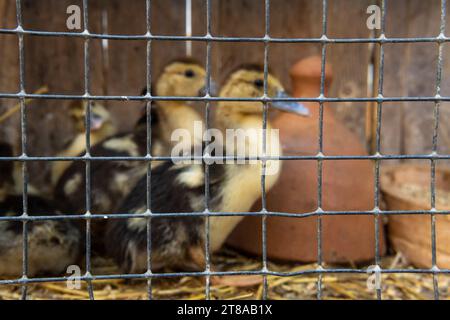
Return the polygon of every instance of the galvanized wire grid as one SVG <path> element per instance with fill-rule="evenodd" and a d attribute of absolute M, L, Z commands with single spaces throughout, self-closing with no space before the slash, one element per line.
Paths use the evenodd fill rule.
<path fill-rule="evenodd" d="M 439 300 L 438 274 L 450 274 L 450 269 L 439 269 L 436 264 L 436 216 L 449 215 L 450 211 L 436 210 L 436 160 L 450 160 L 450 155 L 438 154 L 439 109 L 442 101 L 450 101 L 450 97 L 441 96 L 441 85 L 443 61 L 443 45 L 450 41 L 445 35 L 446 11 L 446 0 L 441 0 L 440 34 L 436 37 L 396 38 L 386 38 L 385 32 L 386 0 L 381 1 L 382 22 L 380 36 L 375 38 L 333 39 L 327 38 L 327 0 L 322 0 L 322 36 L 318 38 L 275 38 L 270 36 L 270 0 L 265 0 L 265 36 L 261 38 L 245 37 L 214 37 L 211 32 L 211 0 L 206 0 L 207 16 L 207 32 L 205 36 L 171 36 L 153 35 L 150 28 L 151 0 L 146 0 L 146 35 L 127 35 L 97 34 L 89 32 L 88 0 L 83 0 L 83 17 L 85 30 L 81 32 L 56 32 L 23 30 L 21 0 L 16 0 L 17 24 L 16 29 L 0 29 L 0 34 L 14 34 L 18 36 L 19 50 L 19 71 L 20 91 L 16 94 L 0 93 L 0 98 L 20 100 L 22 147 L 22 155 L 17 157 L 0 157 L 0 161 L 21 161 L 23 170 L 23 215 L 11 217 L 0 217 L 0 221 L 23 221 L 23 273 L 20 279 L 0 280 L 0 285 L 14 284 L 22 286 L 22 298 L 27 299 L 27 285 L 33 283 L 66 281 L 67 277 L 28 278 L 28 221 L 75 219 L 84 219 L 86 223 L 86 273 L 78 279 L 87 283 L 90 299 L 95 299 L 91 281 L 111 279 L 140 279 L 148 281 L 148 298 L 152 299 L 152 278 L 194 276 L 206 278 L 206 298 L 210 299 L 210 277 L 228 275 L 263 275 L 263 298 L 267 299 L 268 290 L 267 275 L 285 277 L 312 274 L 318 275 L 317 298 L 322 299 L 322 275 L 332 273 L 339 274 L 343 273 L 364 274 L 368 272 L 364 269 L 346 268 L 324 268 L 322 256 L 322 216 L 373 215 L 375 223 L 375 273 L 379 275 L 396 273 L 429 274 L 433 276 L 434 298 Z M 206 129 L 210 127 L 210 103 L 218 101 L 258 101 L 264 104 L 262 127 L 266 128 L 269 103 L 273 101 L 319 102 L 319 119 L 318 154 L 311 156 L 283 156 L 276 158 L 265 155 L 266 143 L 264 136 L 262 157 L 239 157 L 235 156 L 211 157 L 210 159 L 258 160 L 262 162 L 261 186 L 262 190 L 262 210 L 258 212 L 209 212 L 209 166 L 205 166 L 205 212 L 156 214 L 151 212 L 151 161 L 172 160 L 172 157 L 151 156 L 151 102 L 169 100 L 204 101 L 206 105 L 205 112 Z M 41 99 L 74 99 L 87 101 L 86 126 L 86 155 L 79 157 L 33 157 L 27 155 L 26 107 L 25 102 L 26 98 Z M 24 41 L 24 36 L 80 37 L 84 39 L 84 95 L 30 94 L 25 92 Z M 43 216 L 32 217 L 28 216 L 27 196 L 28 180 L 27 165 L 28 161 L 84 161 L 86 165 L 86 213 L 81 215 Z M 91 104 L 93 100 L 145 101 L 147 116 L 147 155 L 143 157 L 91 157 L 90 152 L 90 120 Z M 147 42 L 146 76 L 147 94 L 143 96 L 106 96 L 90 94 L 90 73 L 89 56 L 91 39 L 142 40 Z M 113 219 L 147 218 L 147 233 L 148 271 L 142 274 L 92 275 L 91 270 L 91 220 L 104 219 L 105 215 Z M 166 97 L 153 96 L 150 89 L 152 80 L 151 59 L 152 40 L 183 41 L 193 41 L 206 42 L 207 94 L 203 97 Z M 152 273 L 151 252 L 151 220 L 159 216 L 170 217 L 201 216 L 206 218 L 206 269 L 202 272 Z M 142 214 L 112 214 L 92 215 L 90 211 L 91 177 L 90 162 L 106 160 L 143 161 L 148 162 L 147 179 L 147 212 Z M 256 42 L 264 44 L 264 96 L 260 98 L 231 98 L 211 97 L 210 92 L 211 62 L 211 42 Z M 267 96 L 267 85 L 269 48 L 271 43 L 319 43 L 322 48 L 320 96 L 316 97 L 300 98 L 271 98 Z M 379 63 L 378 96 L 358 98 L 330 98 L 324 96 L 326 55 L 327 45 L 336 43 L 373 43 L 379 45 Z M 262 270 L 253 271 L 212 272 L 211 267 L 209 230 L 210 216 L 258 216 L 262 218 Z M 383 93 L 384 43 L 434 43 L 438 45 L 438 59 L 436 77 L 436 96 L 396 97 L 385 97 Z M 358 156 L 329 156 L 323 154 L 323 118 L 324 102 L 377 102 L 376 152 L 372 155 Z M 382 269 L 380 263 L 379 221 L 383 215 L 427 214 L 431 218 L 432 269 Z M 431 154 L 397 155 L 381 155 L 381 123 L 383 102 L 409 102 L 434 102 L 434 120 L 433 149 Z M 269 270 L 267 262 L 266 221 L 268 216 L 275 216 L 297 218 L 317 216 L 318 268 L 293 272 L 278 272 Z M 312 212 L 297 214 L 268 211 L 266 205 L 265 179 L 266 161 L 271 160 L 316 160 L 318 164 L 318 209 Z M 331 160 L 373 160 L 375 171 L 374 196 L 374 209 L 366 211 L 326 211 L 322 209 L 322 192 L 323 162 Z M 431 210 L 390 211 L 380 210 L 380 163 L 384 160 L 403 160 L 408 159 L 430 160 L 431 165 Z M 202 156 L 178 157 L 182 160 L 202 160 Z M 378 299 L 383 297 L 379 287 L 375 292 Z"/>

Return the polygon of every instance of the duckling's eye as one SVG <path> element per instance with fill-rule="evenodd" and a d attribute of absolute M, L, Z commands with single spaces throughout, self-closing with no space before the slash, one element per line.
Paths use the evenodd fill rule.
<path fill-rule="evenodd" d="M 95 121 L 103 120 L 102 119 L 102 118 L 99 114 L 93 113 L 91 115 L 91 119 Z"/>
<path fill-rule="evenodd" d="M 264 81 L 262 79 L 258 79 L 254 81 L 254 85 L 259 88 L 262 88 L 264 85 Z"/>
<path fill-rule="evenodd" d="M 195 74 L 193 70 L 188 69 L 188 70 L 185 71 L 185 76 L 189 78 L 191 78 L 195 76 Z"/>

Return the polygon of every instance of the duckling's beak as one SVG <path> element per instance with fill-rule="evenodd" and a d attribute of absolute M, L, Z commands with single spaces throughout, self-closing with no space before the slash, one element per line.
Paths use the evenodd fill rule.
<path fill-rule="evenodd" d="M 211 79 L 210 82 L 210 90 L 209 94 L 212 96 L 216 96 L 218 92 L 218 87 L 215 81 Z M 206 95 L 207 93 L 207 89 L 206 85 L 200 89 L 199 92 L 199 96 L 201 97 Z"/>
<path fill-rule="evenodd" d="M 310 116 L 310 110 L 304 105 L 302 103 L 290 101 L 274 101 L 273 103 L 272 101 L 272 106 L 283 111 L 288 112 L 295 113 L 301 116 L 305 116 L 306 117 Z M 285 91 L 279 90 L 276 95 L 275 98 L 290 98 L 290 97 Z"/>
<path fill-rule="evenodd" d="M 103 122 L 104 122 L 102 118 L 98 116 L 94 115 L 92 115 L 91 118 L 91 130 L 93 131 L 98 130 L 103 126 Z"/>

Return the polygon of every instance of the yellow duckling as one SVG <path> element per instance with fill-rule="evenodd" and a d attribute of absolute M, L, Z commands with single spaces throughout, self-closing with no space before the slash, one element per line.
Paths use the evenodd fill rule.
<path fill-rule="evenodd" d="M 254 131 L 263 128 L 263 104 L 259 102 L 245 102 L 223 101 L 218 104 L 216 112 L 216 126 L 223 132 L 230 129 L 235 130 L 235 135 L 238 140 L 236 144 L 234 139 L 227 139 L 225 147 L 227 154 L 250 157 L 260 156 L 264 155 L 263 144 L 263 131 Z M 262 164 L 261 160 L 254 164 L 240 165 L 225 165 L 225 174 L 227 183 L 223 185 L 217 195 L 222 199 L 222 204 L 212 211 L 227 212 L 248 212 L 256 200 L 262 196 L 261 184 Z M 257 98 L 264 96 L 264 76 L 263 67 L 258 65 L 247 65 L 232 73 L 220 92 L 220 97 L 231 98 Z M 212 217 L 210 221 L 210 231 L 211 251 L 217 251 L 222 246 L 228 236 L 244 217 Z M 276 130 L 271 127 L 270 120 L 266 126 L 265 135 L 266 155 L 275 158 L 281 156 L 281 148 Z M 266 164 L 265 188 L 267 193 L 271 189 L 278 179 L 281 169 L 282 161 L 268 160 Z M 303 105 L 296 102 L 278 101 L 271 103 L 271 106 L 281 111 L 296 113 L 301 116 L 309 116 L 309 110 Z M 267 96 L 274 98 L 289 98 L 279 80 L 269 73 L 267 80 Z M 244 140 L 239 140 L 239 132 L 244 133 Z"/>
<path fill-rule="evenodd" d="M 168 267 L 201 270 L 205 269 L 205 233 L 204 218 L 199 216 L 181 217 L 154 217 L 151 222 L 152 270 Z M 218 104 L 214 123 L 222 135 L 228 137 L 225 144 L 211 148 L 214 143 L 209 144 L 205 149 L 207 153 L 218 156 L 224 151 L 225 155 L 234 155 L 241 158 L 261 156 L 263 137 L 267 133 L 266 154 L 272 156 L 281 155 L 278 140 L 272 138 L 270 123 L 265 134 L 262 130 L 263 106 L 261 102 L 243 102 L 225 101 Z M 151 213 L 178 213 L 201 212 L 205 211 L 205 168 L 203 164 L 190 164 L 168 161 L 151 171 Z M 210 194 L 209 209 L 214 212 L 247 212 L 255 201 L 261 196 L 261 180 L 262 168 L 261 161 L 239 163 L 234 162 L 221 164 L 213 163 L 209 165 L 210 182 L 209 186 Z M 125 272 L 137 273 L 147 271 L 147 220 L 143 218 L 109 220 L 105 240 L 109 254 L 116 259 Z M 237 98 L 260 97 L 264 95 L 264 74 L 259 67 L 246 67 L 232 73 L 221 90 L 220 97 Z M 232 230 L 243 217 L 210 217 L 210 244 L 213 251 L 218 249 Z M 147 212 L 146 193 L 146 177 L 142 177 L 123 203 L 119 212 L 141 214 Z M 270 189 L 278 179 L 280 161 L 268 160 L 266 172 L 266 191 Z M 267 92 L 269 97 L 287 97 L 280 82 L 276 78 L 269 74 L 267 81 Z M 272 106 L 279 109 L 308 116 L 308 110 L 302 104 L 286 102 L 273 102 Z M 233 136 L 229 141 L 227 131 L 231 129 Z M 234 284 L 240 283 L 228 277 L 229 283 Z M 239 139 L 239 134 L 245 134 L 244 139 Z M 234 143 L 236 135 L 239 141 Z"/>
<path fill-rule="evenodd" d="M 200 135 L 196 130 L 195 124 L 202 124 L 203 117 L 194 109 L 192 101 L 158 101 L 155 109 L 158 120 L 154 129 L 158 139 L 153 146 L 153 155 L 159 155 L 170 156 L 173 145 L 172 135 L 175 130 L 180 129 L 187 130 L 193 139 L 190 144 L 202 144 L 202 131 Z M 189 58 L 183 58 L 168 64 L 156 83 L 155 92 L 157 96 L 175 96 L 179 97 L 202 96 L 205 94 L 206 79 L 206 72 L 200 64 Z M 211 90 L 214 91 L 215 84 L 211 80 Z"/>

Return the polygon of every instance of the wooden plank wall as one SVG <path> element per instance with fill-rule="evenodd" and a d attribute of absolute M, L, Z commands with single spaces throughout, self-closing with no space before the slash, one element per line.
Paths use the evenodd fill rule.
<path fill-rule="evenodd" d="M 408 44 L 393 44 L 385 46 L 385 71 L 384 94 L 388 96 L 434 96 L 436 92 L 436 78 L 438 47 L 435 43 L 410 43 Z M 434 120 L 433 113 L 434 103 L 409 103 L 386 103 L 383 114 L 383 152 L 411 154 L 424 152 L 430 153 L 432 149 L 432 140 Z M 389 1 L 387 9 L 386 33 L 388 37 L 434 37 L 439 34 L 440 16 L 440 0 L 420 1 L 398 0 L 396 1 Z M 450 130 L 449 121 L 450 111 L 448 103 L 443 103 L 441 109 L 441 116 L 439 136 L 439 152 L 450 153 Z M 450 92 L 449 88 L 450 62 L 448 55 L 448 46 L 444 45 L 444 66 L 442 88 L 442 95 L 448 95 Z M 449 29 L 449 20 L 447 19 L 447 32 Z"/>
<path fill-rule="evenodd" d="M 31 92 L 43 85 L 48 85 L 51 93 L 83 94 L 83 40 L 79 38 L 33 37 L 25 36 L 26 60 L 26 91 Z M 386 96 L 423 95 L 434 95 L 437 48 L 432 44 L 399 44 L 386 46 L 385 82 L 384 91 Z M 109 41 L 110 68 L 107 74 L 102 73 L 101 40 L 91 40 L 91 52 L 92 94 L 102 94 L 106 83 L 107 93 L 117 95 L 138 94 L 145 83 L 146 41 Z M 430 152 L 433 125 L 432 104 L 392 103 L 385 106 L 383 114 L 383 129 L 382 142 L 383 152 L 396 153 Z M 30 103 L 29 114 L 29 155 L 54 155 L 75 132 L 67 114 L 69 101 L 41 101 Z M 367 97 L 367 71 L 370 55 L 368 44 L 328 45 L 327 60 L 334 68 L 334 80 L 330 94 L 334 97 Z M 270 35 L 276 37 L 320 37 L 322 28 L 321 21 L 322 12 L 320 1 L 302 0 L 271 0 L 271 18 Z M 264 36 L 264 1 L 246 0 L 212 0 L 212 29 L 214 35 L 233 36 Z M 438 34 L 440 0 L 398 0 L 388 1 L 387 36 L 434 36 Z M 89 29 L 93 32 L 101 32 L 101 13 L 106 9 L 109 22 L 107 32 L 118 34 L 144 34 L 146 30 L 145 21 L 145 1 L 91 0 L 89 9 L 90 23 Z M 366 8 L 375 0 L 329 0 L 328 37 L 333 38 L 362 38 L 370 35 L 366 25 Z M 81 4 L 82 0 L 23 0 L 25 28 L 41 30 L 66 31 L 66 7 L 71 4 Z M 244 62 L 263 62 L 264 46 L 256 43 L 213 43 L 212 48 L 213 77 L 220 82 L 228 70 Z M 184 33 L 184 0 L 152 0 L 152 34 L 180 35 Z M 306 44 L 272 44 L 269 53 L 270 68 L 290 87 L 288 72 L 291 65 L 299 59 L 314 54 L 320 54 L 320 45 Z M 18 87 L 18 54 L 16 37 L 2 35 L 0 39 L 0 91 L 15 92 Z M 338 117 L 364 141 L 365 103 L 339 103 L 327 105 L 327 110 L 335 109 Z M 165 63 L 185 53 L 185 43 L 172 41 L 152 41 L 152 70 L 155 78 Z M 107 103 L 121 129 L 130 129 L 140 111 L 141 103 L 112 101 Z M 442 104 L 439 151 L 448 153 L 450 149 L 450 105 Z M 206 9 L 204 0 L 193 0 L 193 35 L 205 35 Z M 15 28 L 15 0 L 0 0 L 0 26 Z M 19 141 L 18 119 L 16 117 L 1 125 L 0 140 Z M 32 164 L 32 181 L 41 182 L 48 179 L 47 165 L 42 163 Z M 445 58 L 442 94 L 449 95 L 450 65 L 446 54 Z M 205 61 L 206 45 L 202 42 L 193 42 L 193 56 L 200 60 Z M 0 112 L 14 104 L 13 100 L 0 100 Z"/>

